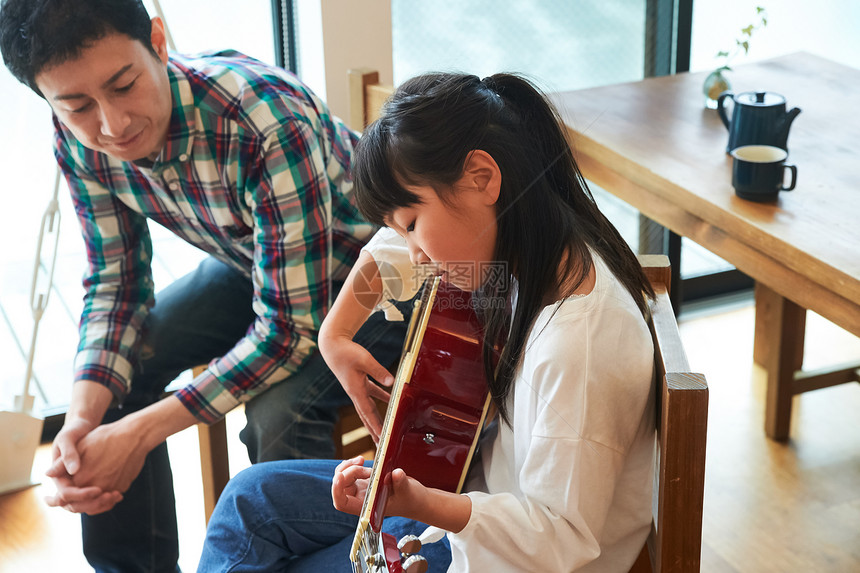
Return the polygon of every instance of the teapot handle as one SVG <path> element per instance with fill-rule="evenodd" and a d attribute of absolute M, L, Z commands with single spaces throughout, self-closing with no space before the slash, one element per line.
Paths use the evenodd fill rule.
<path fill-rule="evenodd" d="M 726 91 L 719 95 L 717 102 L 717 110 L 720 117 L 726 128 L 730 130 L 730 121 L 727 115 L 726 109 L 724 106 L 724 100 L 729 97 L 733 97 L 734 93 Z"/>

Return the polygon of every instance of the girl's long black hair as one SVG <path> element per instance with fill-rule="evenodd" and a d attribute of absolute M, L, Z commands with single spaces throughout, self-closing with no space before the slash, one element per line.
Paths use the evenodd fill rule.
<path fill-rule="evenodd" d="M 643 315 L 653 292 L 633 252 L 598 208 L 576 164 L 558 114 L 543 94 L 531 82 L 515 74 L 498 74 L 482 79 L 472 75 L 434 72 L 405 81 L 386 102 L 381 117 L 366 129 L 356 148 L 352 168 L 358 207 L 367 219 L 381 226 L 394 209 L 418 203 L 420 198 L 403 185 L 431 185 L 444 201 L 461 175 L 469 152 L 482 149 L 493 157 L 501 172 L 501 188 L 497 206 L 498 231 L 494 257 L 517 279 L 517 303 L 512 316 L 509 304 L 478 304 L 485 327 L 484 360 L 491 395 L 503 419 L 509 422 L 507 400 L 531 328 L 539 312 L 562 287 L 561 282 L 573 275 L 577 286 L 587 277 L 593 264 L 590 248 L 597 252 L 633 297 Z M 494 281 L 476 295 L 506 301 L 510 298 L 511 281 Z M 494 368 L 494 342 L 504 339 L 508 339 Z"/>

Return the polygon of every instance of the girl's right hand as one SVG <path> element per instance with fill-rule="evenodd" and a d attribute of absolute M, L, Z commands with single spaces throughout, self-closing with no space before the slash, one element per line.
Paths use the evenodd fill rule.
<path fill-rule="evenodd" d="M 324 359 L 352 401 L 359 416 L 375 443 L 379 443 L 382 427 L 382 421 L 373 398 L 388 402 L 390 394 L 372 380 L 387 387 L 393 386 L 394 376 L 384 367 L 363 347 L 346 335 L 320 336 L 319 347 Z"/>

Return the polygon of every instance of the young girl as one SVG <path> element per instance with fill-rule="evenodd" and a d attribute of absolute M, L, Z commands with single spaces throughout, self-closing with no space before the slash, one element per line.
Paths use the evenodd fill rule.
<path fill-rule="evenodd" d="M 425 547 L 432 571 L 469 572 L 512 572 L 629 571 L 649 533 L 654 442 L 653 346 L 644 315 L 652 292 L 633 253 L 596 206 L 578 170 L 556 112 L 532 84 L 515 75 L 499 74 L 484 79 L 460 74 L 430 74 L 405 82 L 387 102 L 381 118 L 366 130 L 355 153 L 353 169 L 358 205 L 367 219 L 386 226 L 368 246 L 322 328 L 319 348 L 376 436 L 381 426 L 368 396 L 382 392 L 369 377 L 390 385 L 392 377 L 351 339 L 393 274 L 375 270 L 403 268 L 397 253 L 432 269 L 457 286 L 474 291 L 485 327 L 486 375 L 499 419 L 482 435 L 480 460 L 474 463 L 463 495 L 427 488 L 398 469 L 392 475 L 394 491 L 387 507 L 386 531 L 421 532 L 425 523 L 449 532 L 445 541 Z M 348 554 L 371 468 L 360 457 L 346 462 L 292 461 L 257 465 L 236 477 L 226 488 L 210 523 L 200 571 L 231 570 L 350 571 Z M 401 299 L 409 297 L 420 273 L 399 272 L 404 282 Z M 506 337 L 496 370 L 492 366 L 490 343 Z"/>

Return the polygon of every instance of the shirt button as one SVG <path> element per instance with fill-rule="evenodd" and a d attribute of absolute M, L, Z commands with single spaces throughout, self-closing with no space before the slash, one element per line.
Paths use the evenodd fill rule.
<path fill-rule="evenodd" d="M 188 159 L 188 155 L 183 153 L 179 156 L 179 160 L 182 162 L 184 162 Z"/>
<path fill-rule="evenodd" d="M 174 182 L 169 184 L 169 188 L 174 191 L 178 190 L 180 186 L 178 183 Z"/>

